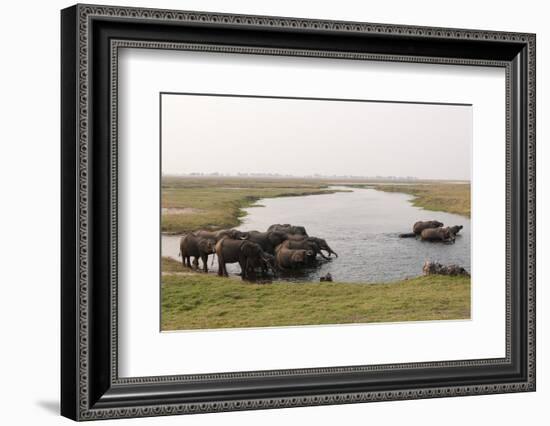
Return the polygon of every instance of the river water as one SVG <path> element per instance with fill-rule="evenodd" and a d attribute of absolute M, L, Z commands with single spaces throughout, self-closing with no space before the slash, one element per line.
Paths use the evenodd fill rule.
<path fill-rule="evenodd" d="M 319 281 L 319 277 L 331 273 L 335 282 L 387 282 L 422 275 L 422 267 L 425 260 L 437 261 L 446 264 L 454 263 L 464 267 L 470 272 L 470 219 L 450 213 L 426 211 L 411 204 L 412 195 L 353 188 L 351 192 L 339 192 L 331 194 L 263 199 L 256 203 L 264 207 L 248 207 L 242 225 L 237 229 L 265 231 L 273 223 L 286 223 L 305 226 L 309 235 L 324 238 L 340 256 L 313 268 L 277 278 L 282 280 L 303 281 Z M 411 232 L 413 223 L 420 220 L 439 220 L 447 226 L 464 225 L 454 244 L 432 243 L 409 238 L 399 238 L 398 233 Z M 162 236 L 162 255 L 181 260 L 178 256 L 180 236 Z M 236 274 L 240 272 L 238 264 L 228 265 L 228 272 Z M 217 264 L 211 267 L 209 258 L 209 269 L 217 272 Z M 351 188 L 333 188 L 347 191 Z"/>

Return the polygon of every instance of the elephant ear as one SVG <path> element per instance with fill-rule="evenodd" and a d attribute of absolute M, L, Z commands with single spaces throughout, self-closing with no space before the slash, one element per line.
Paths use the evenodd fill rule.
<path fill-rule="evenodd" d="M 277 231 L 273 231 L 268 234 L 268 238 L 271 243 L 275 246 L 281 244 L 285 239 L 285 234 L 281 232 Z"/>

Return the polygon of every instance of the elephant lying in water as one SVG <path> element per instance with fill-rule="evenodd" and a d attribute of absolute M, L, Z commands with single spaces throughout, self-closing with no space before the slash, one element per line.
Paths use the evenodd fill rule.
<path fill-rule="evenodd" d="M 461 225 L 456 225 L 449 228 L 449 230 L 456 236 L 460 231 L 464 227 Z"/>
<path fill-rule="evenodd" d="M 403 233 L 398 236 L 401 238 L 414 238 L 420 236 L 423 230 L 428 229 L 441 227 L 445 224 L 436 220 L 431 220 L 429 221 L 418 221 L 413 224 L 413 232 L 409 233 Z"/>
<path fill-rule="evenodd" d="M 439 222 L 436 220 L 431 220 L 423 222 L 416 222 L 413 226 L 413 232 L 408 232 L 404 234 L 399 234 L 399 238 L 411 238 L 420 237 L 422 240 L 422 232 L 428 229 L 438 229 L 443 227 L 443 223 Z M 454 225 L 456 226 L 447 227 L 448 230 L 456 237 L 456 236 L 464 226 L 460 225 Z"/>
<path fill-rule="evenodd" d="M 421 236 L 421 240 L 425 241 L 438 242 L 450 242 L 454 243 L 456 238 L 454 233 L 450 229 L 449 227 L 440 227 L 436 228 L 428 228 L 423 230 L 420 235 Z"/>
<path fill-rule="evenodd" d="M 182 263 L 184 267 L 186 267 L 198 269 L 198 259 L 201 258 L 203 265 L 203 271 L 208 272 L 207 264 L 209 255 L 215 253 L 215 241 L 211 239 L 199 237 L 193 234 L 186 234 L 180 240 L 180 250 L 179 254 L 182 258 Z M 191 263 L 189 258 L 194 257 L 193 266 Z"/>
<path fill-rule="evenodd" d="M 443 227 L 444 225 L 443 223 L 436 220 L 432 220 L 430 221 L 418 221 L 414 223 L 413 227 L 413 231 L 416 235 L 420 235 L 424 229 L 429 229 Z"/>

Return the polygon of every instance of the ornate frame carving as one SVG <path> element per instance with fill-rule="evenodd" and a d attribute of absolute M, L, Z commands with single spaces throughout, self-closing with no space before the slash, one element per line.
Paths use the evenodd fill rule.
<path fill-rule="evenodd" d="M 64 118 L 74 118 L 73 128 L 64 127 L 63 147 L 69 151 L 63 159 L 64 177 L 74 178 L 74 183 L 64 183 L 63 211 L 75 214 L 74 227 L 65 226 L 63 259 L 66 275 L 62 284 L 64 293 L 71 292 L 72 307 L 66 299 L 62 300 L 63 330 L 63 354 L 71 363 L 63 365 L 62 414 L 80 420 L 299 406 L 527 391 L 535 390 L 535 36 L 531 34 L 347 22 L 115 7 L 78 5 L 64 11 L 63 68 L 72 78 L 62 94 Z M 286 370 L 187 376 L 170 376 L 122 379 L 117 375 L 117 208 L 117 90 L 118 51 L 120 47 L 214 51 L 245 54 L 314 56 L 327 58 L 497 66 L 506 68 L 507 140 L 507 258 L 506 357 L 502 359 L 348 367 L 329 367 L 321 369 Z M 112 38 L 109 43 L 110 137 L 110 243 L 110 294 L 109 339 L 111 348 L 107 380 L 91 389 L 91 375 L 98 374 L 98 368 L 90 364 L 95 336 L 90 329 L 98 314 L 91 315 L 90 278 L 91 261 L 91 216 L 95 210 L 92 187 L 90 118 L 95 100 L 91 75 L 93 42 L 92 23 L 95 19 L 110 22 L 134 22 L 162 25 L 222 26 L 226 28 L 242 28 L 335 34 L 353 34 L 455 42 L 503 43 L 524 50 L 520 63 L 516 60 L 427 56 L 409 56 L 400 54 L 233 45 Z M 523 289 L 526 299 L 524 317 L 525 361 L 521 380 L 487 383 L 425 387 L 405 387 L 389 390 L 337 392 L 255 398 L 221 398 L 211 401 L 164 401 L 153 403 L 121 398 L 122 388 L 134 386 L 152 386 L 249 378 L 288 377 L 431 368 L 465 367 L 512 364 L 512 334 L 517 315 L 512 309 L 511 302 L 515 296 L 511 280 L 526 278 Z M 514 276 L 510 259 L 520 250 L 525 250 L 525 270 L 523 276 Z M 524 227 L 520 246 L 512 247 L 512 232 L 519 224 Z M 518 200 L 525 204 L 525 216 L 521 221 L 510 212 Z M 513 126 L 512 115 L 520 113 L 526 134 L 518 136 L 519 129 Z M 518 137 L 523 149 L 520 159 L 512 149 L 512 139 Z M 525 187 L 519 187 L 516 174 L 525 172 Z M 519 92 L 524 93 L 519 105 L 513 104 Z M 519 173 L 512 165 L 522 161 Z M 518 199 L 513 197 L 513 190 L 522 192 Z M 523 67 L 525 73 L 518 77 L 518 67 Z M 100 389 L 104 384 L 111 394 Z"/>

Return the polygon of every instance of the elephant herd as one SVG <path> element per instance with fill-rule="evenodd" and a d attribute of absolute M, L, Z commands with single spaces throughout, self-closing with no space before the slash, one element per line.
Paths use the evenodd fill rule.
<path fill-rule="evenodd" d="M 227 277 L 226 263 L 239 263 L 242 279 L 254 279 L 259 270 L 263 275 L 270 271 L 274 274 L 280 271 L 301 269 L 316 264 L 318 255 L 325 259 L 329 259 L 332 254 L 337 255 L 323 238 L 309 236 L 304 227 L 287 224 L 276 224 L 270 226 L 265 232 L 255 231 L 243 232 L 235 229 L 215 231 L 201 230 L 186 234 L 180 238 L 180 253 L 183 265 L 192 268 L 199 269 L 198 259 L 202 260 L 204 272 L 208 272 L 208 257 L 215 254 L 218 258 L 218 275 Z M 191 257 L 195 258 L 191 264 Z"/>
<path fill-rule="evenodd" d="M 429 221 L 419 221 L 413 224 L 413 232 L 409 233 L 400 234 L 399 238 L 418 238 L 424 241 L 437 242 L 443 242 L 454 243 L 459 232 L 463 227 L 462 225 L 457 225 L 450 227 L 444 227 L 444 223 L 434 220 Z"/>

